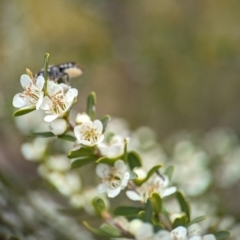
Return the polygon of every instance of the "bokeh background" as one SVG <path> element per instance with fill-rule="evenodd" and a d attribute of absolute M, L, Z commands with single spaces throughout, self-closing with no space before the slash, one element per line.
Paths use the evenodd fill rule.
<path fill-rule="evenodd" d="M 18 177 L 27 181 L 33 179 L 36 174 L 35 167 L 22 159 L 19 149 L 23 141 L 14 124 L 12 117 L 12 98 L 20 89 L 19 78 L 25 71 L 26 66 L 34 72 L 39 71 L 43 66 L 43 57 L 46 52 L 50 53 L 50 63 L 55 64 L 71 61 L 79 62 L 84 70 L 84 75 L 72 81 L 72 85 L 80 90 L 77 106 L 80 112 L 84 109 L 87 95 L 91 90 L 96 91 L 98 100 L 97 108 L 99 117 L 107 114 L 114 116 L 126 118 L 133 129 L 143 125 L 150 126 L 157 134 L 157 139 L 162 142 L 171 135 L 183 130 L 206 132 L 216 127 L 231 128 L 238 138 L 240 131 L 240 80 L 240 2 L 236 0 L 225 1 L 221 0 L 182 1 L 176 0 L 140 0 L 136 1 L 122 0 L 56 0 L 46 1 L 16 0 L 8 1 L 0 0 L 0 140 L 1 145 L 0 168 L 14 174 Z M 235 193 L 239 192 L 239 185 Z"/>

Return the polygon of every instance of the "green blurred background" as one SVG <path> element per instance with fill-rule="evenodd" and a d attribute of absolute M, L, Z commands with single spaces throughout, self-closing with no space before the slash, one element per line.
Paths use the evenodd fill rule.
<path fill-rule="evenodd" d="M 72 85 L 80 89 L 78 106 L 81 112 L 85 104 L 85 98 L 89 91 L 93 90 L 97 92 L 99 116 L 106 113 L 127 118 L 133 126 L 145 125 L 150 126 L 158 132 L 160 139 L 180 129 L 201 129 L 205 130 L 217 126 L 228 126 L 240 133 L 240 111 L 239 107 L 240 93 L 239 69 L 240 61 L 240 2 L 236 0 L 225 1 L 219 0 L 184 1 L 174 0 L 163 1 L 96 0 L 79 1 L 73 0 L 29 1 L 31 0 L 9 1 L 1 0 L 0 12 L 1 20 L 0 61 L 1 97 L 7 104 L 3 106 L 6 111 L 3 117 L 9 121 L 11 117 L 12 108 L 11 103 L 13 95 L 20 90 L 19 78 L 28 66 L 34 73 L 43 67 L 43 56 L 47 51 L 51 54 L 50 63 L 54 64 L 70 61 L 79 62 L 85 70 L 85 74 L 80 78 L 72 81 Z"/>

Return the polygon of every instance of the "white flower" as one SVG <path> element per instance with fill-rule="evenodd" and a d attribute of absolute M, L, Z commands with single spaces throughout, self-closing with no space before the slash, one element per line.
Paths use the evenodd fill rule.
<path fill-rule="evenodd" d="M 68 125 L 66 120 L 61 118 L 57 119 L 54 119 L 56 120 L 52 121 L 49 127 L 50 131 L 55 135 L 62 135 L 67 129 Z"/>
<path fill-rule="evenodd" d="M 170 232 L 169 232 L 166 230 L 161 230 L 157 232 L 154 236 L 153 240 L 172 240 L 172 238 Z"/>
<path fill-rule="evenodd" d="M 70 199 L 70 204 L 75 207 L 78 208 L 83 208 L 87 211 L 86 212 L 92 215 L 96 215 L 96 212 L 92 204 L 92 200 L 97 196 L 102 198 L 107 208 L 109 208 L 109 202 L 105 194 L 101 194 L 100 196 L 96 188 L 89 188 L 91 189 L 87 189 L 80 193 L 77 193 L 71 196 Z"/>
<path fill-rule="evenodd" d="M 47 167 L 51 170 L 56 171 L 60 171 L 62 172 L 70 170 L 71 166 L 69 159 L 64 155 L 58 155 L 54 156 L 50 156 L 49 159 L 48 157 L 45 163 Z"/>
<path fill-rule="evenodd" d="M 134 235 L 136 240 L 152 240 L 154 235 L 153 229 L 153 225 L 149 223 L 145 223 L 138 219 L 134 219 L 129 223 L 128 230 L 130 233 Z"/>
<path fill-rule="evenodd" d="M 39 109 L 43 101 L 43 98 L 44 94 L 42 90 L 43 90 L 45 80 L 44 79 L 42 76 L 40 76 L 35 80 L 37 81 L 32 80 L 27 74 L 23 74 L 20 79 L 20 82 L 24 90 L 22 93 L 19 93 L 14 96 L 13 101 L 13 106 L 17 108 L 20 108 L 27 107 L 27 108 L 35 106 L 37 110 Z"/>
<path fill-rule="evenodd" d="M 93 121 L 90 121 L 84 122 L 80 125 L 76 126 L 74 129 L 74 133 L 77 139 L 78 144 L 82 144 L 88 146 L 92 146 L 97 144 L 103 141 L 104 137 L 103 133 L 102 135 L 103 127 L 101 121 L 97 120 Z"/>
<path fill-rule="evenodd" d="M 128 190 L 126 193 L 126 194 L 131 200 L 136 201 L 146 202 L 149 197 L 150 197 L 152 193 L 158 193 L 162 198 L 169 195 L 177 191 L 176 187 L 167 187 L 169 183 L 168 177 L 163 175 L 159 176 L 160 175 L 155 175 L 151 177 L 138 188 L 134 191 L 132 190 Z"/>
<path fill-rule="evenodd" d="M 180 226 L 171 231 L 171 236 L 173 240 L 187 240 L 187 229 L 184 227 Z"/>
<path fill-rule="evenodd" d="M 41 110 L 42 109 L 49 115 L 45 116 L 44 120 L 47 122 L 51 122 L 57 118 L 62 117 L 69 111 L 73 104 L 75 99 L 76 98 L 78 94 L 78 90 L 74 88 L 70 88 L 65 94 L 63 87 L 59 84 L 56 83 L 52 81 L 48 81 L 47 84 L 47 96 L 44 97 L 43 102 L 41 106 Z"/>
<path fill-rule="evenodd" d="M 124 162 L 123 160 L 119 160 L 115 162 L 114 167 L 110 167 L 109 165 L 101 163 L 97 165 L 96 170 L 97 175 L 101 178 L 102 183 L 98 185 L 98 190 L 100 193 L 107 192 L 108 197 L 113 198 L 119 194 L 121 190 L 125 188 L 127 185 L 130 177 L 130 173 L 127 171 L 127 167 Z"/>
<path fill-rule="evenodd" d="M 201 234 L 201 228 L 199 224 L 196 223 L 191 225 L 188 227 L 188 236 L 191 237 L 196 236 L 200 236 Z"/>
<path fill-rule="evenodd" d="M 78 113 L 75 119 L 76 124 L 80 125 L 81 124 L 84 122 L 88 122 L 92 120 L 91 119 L 88 114 L 87 115 L 84 111 L 83 113 Z"/>
<path fill-rule="evenodd" d="M 105 142 L 98 144 L 98 147 L 102 155 L 110 158 L 114 158 L 119 156 L 123 154 L 124 150 L 124 138 L 118 135 L 114 135 L 107 144 L 106 142 Z"/>
<path fill-rule="evenodd" d="M 23 155 L 27 160 L 34 161 L 38 161 L 42 160 L 42 158 L 47 148 L 48 140 L 39 138 L 35 138 L 32 142 L 29 142 L 23 143 L 21 147 L 21 151 Z"/>
<path fill-rule="evenodd" d="M 209 234 L 205 235 L 203 237 L 199 236 L 195 236 L 190 238 L 189 240 L 216 240 L 216 237 L 212 234 Z"/>

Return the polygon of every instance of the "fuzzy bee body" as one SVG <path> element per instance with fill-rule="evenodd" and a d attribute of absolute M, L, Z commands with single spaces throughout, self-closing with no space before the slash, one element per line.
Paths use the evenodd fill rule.
<path fill-rule="evenodd" d="M 57 65 L 52 65 L 48 66 L 48 77 L 49 79 L 59 83 L 62 82 L 68 83 L 69 84 L 70 79 L 80 76 L 83 72 L 81 68 L 76 63 L 72 62 L 68 62 L 66 63 L 65 63 Z M 40 76 L 44 76 L 44 69 L 41 69 L 36 75 L 36 77 Z"/>

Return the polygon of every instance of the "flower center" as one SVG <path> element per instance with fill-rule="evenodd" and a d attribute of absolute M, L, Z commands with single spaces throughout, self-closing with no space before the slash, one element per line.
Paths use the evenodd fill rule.
<path fill-rule="evenodd" d="M 99 135 L 96 128 L 92 128 L 88 126 L 87 126 L 82 133 L 83 137 L 84 140 L 87 141 L 94 143 L 97 142 Z"/>
<path fill-rule="evenodd" d="M 22 94 L 20 94 L 20 97 L 24 99 L 28 104 L 35 105 L 37 104 L 39 99 L 40 93 L 39 89 L 36 88 L 33 83 L 32 84 L 31 82 L 29 87 L 24 87 L 24 90 Z"/>
<path fill-rule="evenodd" d="M 64 96 L 63 97 L 62 91 L 58 91 L 58 92 L 51 96 L 51 100 L 53 105 L 51 110 L 56 114 L 60 114 L 66 110 L 67 109 L 67 105 L 65 101 Z"/>

